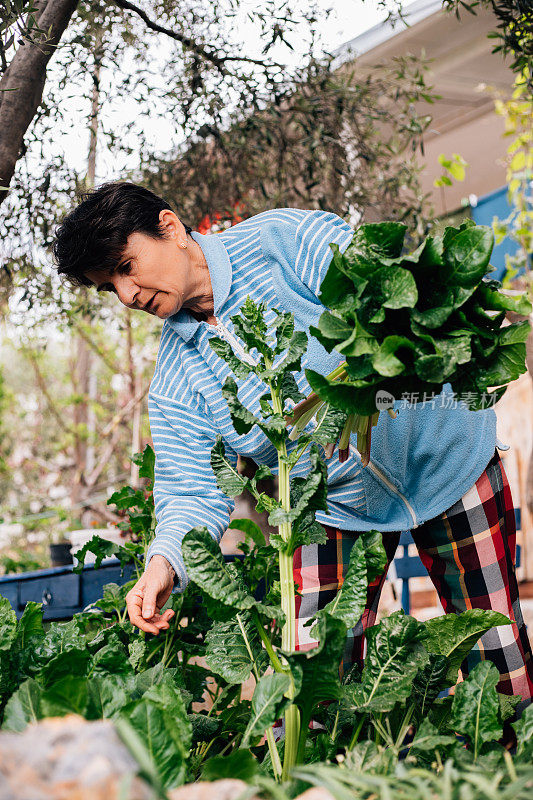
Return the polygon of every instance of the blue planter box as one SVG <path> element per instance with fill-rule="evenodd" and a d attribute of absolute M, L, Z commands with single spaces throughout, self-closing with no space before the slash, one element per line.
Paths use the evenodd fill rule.
<path fill-rule="evenodd" d="M 22 614 L 28 601 L 43 603 L 43 620 L 67 620 L 103 596 L 103 587 L 109 583 L 125 584 L 133 576 L 133 565 L 127 565 L 122 576 L 120 565 L 117 559 L 108 559 L 96 570 L 93 565 L 86 565 L 80 574 L 74 573 L 72 565 L 63 566 L 0 577 L 0 596 L 7 598 L 19 618 Z"/>

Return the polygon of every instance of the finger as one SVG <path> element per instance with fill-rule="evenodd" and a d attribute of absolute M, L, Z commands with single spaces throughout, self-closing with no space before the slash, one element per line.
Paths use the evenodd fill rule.
<path fill-rule="evenodd" d="M 150 584 L 145 587 L 142 605 L 142 617 L 146 620 L 150 620 L 156 613 L 157 588 Z"/>
<path fill-rule="evenodd" d="M 141 630 L 157 635 L 160 631 L 153 622 L 144 620 L 142 616 L 143 590 L 142 588 L 133 587 L 126 597 L 127 607 L 130 622 Z"/>

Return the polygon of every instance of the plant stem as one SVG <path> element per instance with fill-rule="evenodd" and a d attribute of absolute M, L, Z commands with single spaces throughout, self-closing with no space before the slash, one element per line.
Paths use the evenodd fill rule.
<path fill-rule="evenodd" d="M 272 727 L 268 727 L 266 731 L 266 737 L 275 778 L 278 782 L 282 773 L 282 769 L 281 762 L 274 738 Z M 247 636 L 245 627 L 243 623 L 241 615 L 237 614 L 236 618 L 246 647 L 253 666 L 253 671 L 257 682 L 259 682 L 260 678 L 253 652 Z"/>
<path fill-rule="evenodd" d="M 285 652 L 292 652 L 295 648 L 295 598 L 293 568 L 293 555 L 280 549 L 279 554 L 280 582 L 281 586 L 281 605 L 285 618 L 284 624 L 282 628 L 282 647 Z M 297 761 L 300 726 L 300 717 L 298 707 L 292 703 L 285 712 L 285 745 L 282 775 L 283 780 L 288 779 L 290 771 Z M 290 511 L 290 482 L 289 475 L 290 469 L 287 460 L 287 451 L 285 438 L 277 448 L 278 454 L 278 467 L 279 499 L 283 510 Z M 283 405 L 280 392 L 271 382 L 270 387 L 274 413 L 283 416 Z M 279 532 L 284 542 L 289 543 L 291 538 L 291 522 L 283 522 L 279 527 Z M 294 699 L 294 688 L 290 694 L 290 699 Z"/>

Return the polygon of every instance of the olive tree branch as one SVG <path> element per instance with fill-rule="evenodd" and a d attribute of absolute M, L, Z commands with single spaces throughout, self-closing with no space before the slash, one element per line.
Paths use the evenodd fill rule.
<path fill-rule="evenodd" d="M 283 65 L 273 62 L 267 65 L 263 59 L 256 59 L 244 56 L 220 56 L 184 34 L 165 27 L 150 19 L 146 12 L 128 0 L 113 0 L 114 4 L 123 9 L 131 11 L 139 16 L 148 28 L 158 33 L 161 33 L 181 43 L 187 50 L 191 50 L 201 57 L 215 66 L 223 75 L 228 76 L 232 74 L 224 64 L 230 61 L 253 64 L 260 66 L 264 69 L 266 67 L 276 67 L 281 69 Z"/>

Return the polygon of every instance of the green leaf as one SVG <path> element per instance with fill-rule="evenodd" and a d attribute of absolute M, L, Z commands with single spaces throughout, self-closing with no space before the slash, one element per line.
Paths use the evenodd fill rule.
<path fill-rule="evenodd" d="M 393 377 L 405 371 L 405 364 L 395 354 L 402 348 L 416 352 L 416 345 L 405 336 L 392 335 L 384 338 L 378 350 L 370 357 L 372 365 L 377 372 L 386 377 Z"/>
<path fill-rule="evenodd" d="M 209 759 L 203 769 L 201 776 L 202 780 L 207 781 L 212 781 L 226 779 L 237 779 L 253 784 L 253 780 L 259 771 L 258 763 L 250 751 L 242 748 L 234 749 L 228 756 L 216 756 Z"/>
<path fill-rule="evenodd" d="M 348 686 L 356 710 L 367 709 L 373 711 L 384 712 L 391 711 L 397 702 L 404 703 L 411 693 L 414 678 L 427 662 L 428 655 L 422 643 L 425 636 L 425 626 L 413 618 L 398 611 L 385 618 L 377 625 L 366 631 L 367 653 L 360 683 Z"/>
<path fill-rule="evenodd" d="M 184 562 L 190 579 L 212 598 L 219 601 L 226 606 L 233 607 L 243 610 L 253 607 L 256 600 L 242 588 L 229 564 L 225 562 L 220 547 L 205 527 L 196 527 L 187 533 L 183 540 L 182 551 Z"/>
<path fill-rule="evenodd" d="M 252 370 L 252 366 L 240 360 L 235 354 L 228 342 L 217 337 L 211 337 L 209 340 L 209 344 L 216 354 L 226 362 L 234 374 L 239 378 L 245 378 Z"/>
<path fill-rule="evenodd" d="M 363 224 L 356 231 L 352 243 L 356 247 L 367 248 L 381 256 L 392 258 L 397 258 L 402 251 L 403 243 L 407 230 L 407 226 L 401 223 L 393 222 Z"/>
<path fill-rule="evenodd" d="M 411 745 L 411 749 L 415 751 L 420 751 L 424 752 L 437 750 L 442 747 L 447 747 L 454 744 L 457 739 L 453 736 L 440 734 L 438 729 L 430 720 L 425 718 L 418 729 Z"/>
<path fill-rule="evenodd" d="M 233 378 L 229 377 L 226 380 L 222 389 L 222 393 L 228 405 L 233 425 L 237 433 L 241 435 L 248 433 L 255 424 L 259 424 L 259 420 L 241 403 L 237 396 L 238 388 L 236 383 Z"/>
<path fill-rule="evenodd" d="M 387 554 L 383 545 L 383 538 L 380 532 L 376 530 L 371 530 L 367 531 L 363 531 L 358 535 L 363 544 L 367 569 L 367 581 L 371 584 L 378 576 L 382 575 L 388 562 Z"/>
<path fill-rule="evenodd" d="M 481 661 L 472 671 L 465 680 L 456 686 L 452 707 L 452 723 L 454 730 L 468 738 L 477 756 L 483 743 L 489 741 L 498 739 L 501 735 L 502 726 L 499 711 L 499 702 L 496 687 L 500 678 L 498 670 L 490 661 Z"/>
<path fill-rule="evenodd" d="M 28 724 L 32 723 L 42 718 L 41 704 L 42 688 L 33 678 L 28 678 L 9 699 L 5 707 L 2 728 L 3 731 L 22 732 Z"/>
<path fill-rule="evenodd" d="M 456 683 L 460 666 L 464 659 L 482 635 L 495 626 L 512 624 L 509 618 L 498 612 L 475 609 L 471 609 L 458 614 L 448 614 L 428 620 L 425 625 L 428 637 L 425 644 L 428 651 L 446 656 L 450 662 L 446 678 L 450 686 Z"/>
<path fill-rule="evenodd" d="M 166 790 L 183 783 L 187 774 L 187 760 L 192 737 L 192 728 L 179 690 L 169 681 L 165 681 L 150 688 L 141 699 L 126 707 L 122 713 L 141 738 L 148 750 L 152 761 Z"/>
<path fill-rule="evenodd" d="M 270 354 L 270 348 L 267 341 L 267 330 L 264 318 L 266 307 L 265 303 L 257 304 L 248 296 L 245 302 L 241 308 L 239 314 L 232 316 L 231 319 L 235 327 L 235 331 L 245 344 L 247 350 L 257 349 L 262 355 Z"/>
<path fill-rule="evenodd" d="M 519 720 L 511 724 L 515 730 L 517 737 L 517 755 L 521 754 L 527 746 L 532 744 L 533 738 L 533 704 L 529 704 L 524 710 Z"/>
<path fill-rule="evenodd" d="M 316 392 L 321 399 L 348 414 L 359 414 L 363 416 L 370 416 L 378 410 L 375 404 L 375 391 L 369 390 L 368 386 L 363 387 L 357 387 L 344 383 L 339 383 L 331 380 L 310 369 L 306 369 L 305 373 L 312 390 Z M 379 388 L 377 381 L 374 390 Z"/>
<path fill-rule="evenodd" d="M 418 292 L 415 280 L 411 272 L 401 267 L 383 267 L 375 272 L 372 276 L 369 288 L 365 291 L 370 292 L 370 285 L 376 294 L 382 306 L 391 309 L 412 308 L 416 305 L 418 298 Z"/>
<path fill-rule="evenodd" d="M 453 237 L 448 247 L 445 246 L 444 255 L 444 260 L 447 267 L 447 279 L 449 283 L 455 283 L 466 287 L 475 285 L 480 281 L 486 272 L 494 244 L 494 236 L 491 228 L 486 226 L 475 226 L 462 231 Z"/>
<path fill-rule="evenodd" d="M 351 336 L 353 328 L 339 316 L 334 315 L 328 311 L 324 311 L 320 317 L 319 322 L 318 329 L 313 328 L 310 332 L 315 333 L 316 330 L 323 338 L 332 340 L 335 342 L 342 342 Z"/>
<path fill-rule="evenodd" d="M 500 715 L 502 722 L 514 716 L 517 705 L 521 702 L 521 695 L 507 695 L 498 692 L 498 697 L 500 709 Z"/>
<path fill-rule="evenodd" d="M 426 665 L 420 669 L 413 681 L 412 693 L 410 698 L 409 703 L 414 705 L 416 719 L 423 719 L 442 689 L 448 688 L 449 684 L 446 679 L 448 671 L 448 658 L 442 654 L 429 653 L 429 659 Z M 427 641 L 424 646 L 428 647 Z"/>
<path fill-rule="evenodd" d="M 276 315 L 274 321 L 274 327 L 276 334 L 276 345 L 273 350 L 274 355 L 278 355 L 284 351 L 289 347 L 294 331 L 294 315 L 289 312 L 282 312 L 276 311 Z"/>
<path fill-rule="evenodd" d="M 328 406 L 326 411 L 311 434 L 311 440 L 325 447 L 328 443 L 334 443 L 338 438 L 346 422 L 346 414 L 333 407 Z"/>
<path fill-rule="evenodd" d="M 221 436 L 217 436 L 217 441 L 211 451 L 211 466 L 215 475 L 218 487 L 229 497 L 234 497 L 239 495 L 248 487 L 248 479 L 240 475 L 235 467 L 227 460 L 225 452 L 225 446 Z"/>
<path fill-rule="evenodd" d="M 101 674 L 91 676 L 88 682 L 88 690 L 86 718 L 91 720 L 116 717 L 126 705 L 131 702 L 134 684 L 133 675 L 127 680 L 123 675 Z"/>
<path fill-rule="evenodd" d="M 139 477 L 147 478 L 153 485 L 155 464 L 155 455 L 154 451 L 150 445 L 146 445 L 142 453 L 137 453 L 132 457 L 132 461 L 139 466 Z"/>
<path fill-rule="evenodd" d="M 91 659 L 91 655 L 85 648 L 81 649 L 72 648 L 59 653 L 48 662 L 42 669 L 39 676 L 39 681 L 46 689 L 65 677 L 76 676 L 77 678 L 86 676 L 88 672 Z"/>
<path fill-rule="evenodd" d="M 278 376 L 282 376 L 287 371 L 299 371 L 301 368 L 301 358 L 307 350 L 308 337 L 306 333 L 302 331 L 295 331 L 292 336 L 288 346 L 284 357 L 277 366 L 265 371 L 261 374 L 262 379 Z"/>
<path fill-rule="evenodd" d="M 252 698 L 250 719 L 246 728 L 241 745 L 246 748 L 258 737 L 263 735 L 266 729 L 271 726 L 282 713 L 290 702 L 285 695 L 291 687 L 291 681 L 290 676 L 282 673 L 265 674 L 257 684 Z"/>
<path fill-rule="evenodd" d="M 353 282 L 339 268 L 337 261 L 343 262 L 338 245 L 334 244 L 329 244 L 334 254 L 324 278 L 321 284 L 319 298 L 322 304 L 327 308 L 339 310 L 348 310 L 352 308 L 356 299 L 356 292 Z M 361 292 L 366 283 L 362 281 Z"/>
<path fill-rule="evenodd" d="M 235 519 L 231 520 L 228 526 L 229 529 L 233 529 L 240 530 L 245 533 L 246 537 L 252 540 L 257 547 L 262 547 L 266 546 L 266 540 L 263 532 L 257 523 L 250 519 L 244 518 L 242 519 Z"/>
<path fill-rule="evenodd" d="M 253 667 L 253 663 L 248 647 L 250 647 L 256 663 L 260 666 L 263 662 L 263 653 L 258 634 L 249 613 L 244 612 L 235 618 L 223 623 L 215 623 L 207 633 L 205 658 L 208 666 L 212 671 L 219 675 L 230 684 L 239 684 L 247 680 L 251 673 Z"/>
<path fill-rule="evenodd" d="M 95 569 L 98 569 L 105 558 L 117 555 L 121 547 L 112 541 L 105 540 L 95 534 L 83 547 L 74 554 L 74 558 L 78 560 L 73 569 L 73 573 L 81 573 L 84 565 L 85 555 L 89 552 L 96 556 L 94 564 Z"/>
<path fill-rule="evenodd" d="M 64 716 L 70 713 L 75 713 L 85 717 L 88 703 L 88 682 L 87 678 L 74 675 L 66 675 L 52 683 L 48 689 L 44 690 L 41 696 L 41 707 L 43 717 L 52 716 Z"/>
<path fill-rule="evenodd" d="M 345 624 L 339 619 L 335 619 L 324 610 L 319 612 L 317 621 L 311 630 L 311 635 L 318 640 L 318 645 L 309 650 L 291 653 L 287 658 L 293 674 L 301 674 L 301 684 L 294 701 L 300 709 L 302 714 L 302 725 L 308 724 L 314 710 L 323 701 L 337 699 L 340 695 L 341 691 L 339 671 L 346 639 L 347 630 Z"/>
<path fill-rule="evenodd" d="M 528 315 L 532 312 L 532 305 L 525 293 L 517 296 L 508 295 L 500 291 L 501 285 L 498 281 L 491 280 L 480 282 L 475 293 L 483 307 L 488 310 L 509 310 L 519 314 Z"/>
<path fill-rule="evenodd" d="M 348 568 L 343 582 L 334 599 L 324 607 L 324 611 L 333 617 L 342 621 L 348 629 L 355 626 L 365 609 L 367 597 L 367 573 L 363 539 L 357 538 L 351 550 Z"/>

